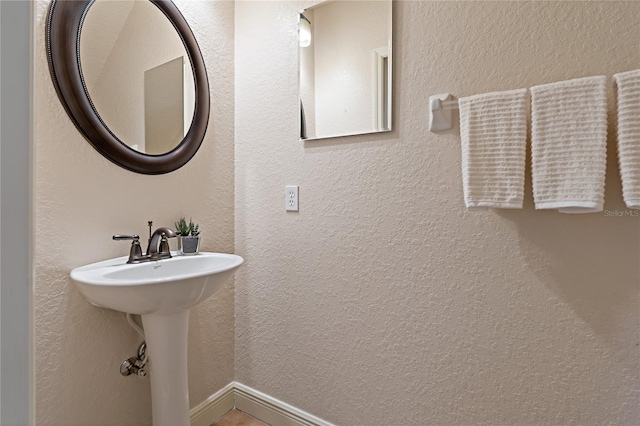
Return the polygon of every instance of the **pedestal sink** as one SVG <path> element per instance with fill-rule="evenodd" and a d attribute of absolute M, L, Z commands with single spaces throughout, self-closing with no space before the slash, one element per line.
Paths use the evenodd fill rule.
<path fill-rule="evenodd" d="M 214 294 L 233 274 L 244 261 L 242 257 L 230 254 L 202 252 L 192 256 L 175 256 L 171 259 L 135 264 L 127 264 L 127 256 L 91 264 L 74 269 L 70 274 L 81 292 L 93 305 L 128 313 L 141 315 L 149 354 L 153 426 L 189 426 L 189 411 L 187 363 L 187 342 L 189 309 Z"/>

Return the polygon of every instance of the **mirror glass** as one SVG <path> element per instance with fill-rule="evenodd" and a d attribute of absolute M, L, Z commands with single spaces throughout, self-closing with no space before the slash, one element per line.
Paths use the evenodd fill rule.
<path fill-rule="evenodd" d="M 90 7 L 83 22 L 80 37 L 80 65 L 86 91 L 102 121 L 117 138 L 131 148 L 139 152 L 152 155 L 166 154 L 180 144 L 192 123 L 195 105 L 195 89 L 193 73 L 187 52 L 178 33 L 166 16 L 152 3 L 146 0 L 124 1 L 96 0 Z"/>
<path fill-rule="evenodd" d="M 391 130 L 392 70 L 392 0 L 352 1 L 334 0 L 301 11 L 299 18 L 299 60 L 300 128 L 300 138 L 306 140 L 387 131 Z"/>

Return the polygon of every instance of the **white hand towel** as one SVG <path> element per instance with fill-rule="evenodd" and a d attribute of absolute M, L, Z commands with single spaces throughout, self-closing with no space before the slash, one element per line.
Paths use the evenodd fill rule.
<path fill-rule="evenodd" d="M 527 115 L 527 89 L 518 89 L 509 91 L 489 93 L 459 99 L 461 140 L 462 144 L 462 169 L 464 198 L 467 208 L 522 208 L 524 193 L 524 179 L 526 155 Z"/>
<path fill-rule="evenodd" d="M 618 144 L 618 155 L 623 191 L 623 198 L 628 208 L 640 209 L 640 70 L 636 70 L 613 75 L 617 86 Z"/>
<path fill-rule="evenodd" d="M 604 191 L 606 164 L 607 113 L 606 76 L 597 76 L 531 87 L 532 111 L 532 167 L 534 200 L 537 209 L 557 209 L 564 213 L 585 213 L 602 211 L 604 203 Z"/>

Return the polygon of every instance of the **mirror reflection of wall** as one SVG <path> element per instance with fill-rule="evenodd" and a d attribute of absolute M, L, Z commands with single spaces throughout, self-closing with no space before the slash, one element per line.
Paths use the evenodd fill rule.
<path fill-rule="evenodd" d="M 311 40 L 308 46 L 299 48 L 299 58 L 300 62 L 299 83 L 301 106 L 304 110 L 306 134 L 301 134 L 301 139 L 313 139 L 391 130 L 391 54 L 392 32 L 392 0 L 378 1 L 329 1 L 303 11 L 300 16 L 302 39 L 306 28 L 310 26 Z"/>
<path fill-rule="evenodd" d="M 160 10 L 149 1 L 120 1 L 98 0 L 91 5 L 83 23 L 80 40 L 80 61 L 86 88 L 97 112 L 113 134 L 133 149 L 147 154 L 164 154 L 179 144 L 191 124 L 195 105 L 195 88 L 189 59 L 181 39 L 173 26 Z M 149 72 L 156 74 L 156 84 L 146 85 Z M 149 98 L 159 102 L 170 99 L 170 105 L 155 104 L 150 108 Z M 171 68 L 173 77 L 166 75 L 167 67 Z M 166 116 L 169 111 L 176 116 L 170 119 Z M 158 123 L 164 123 L 162 130 L 157 129 Z M 155 87 L 156 93 L 149 93 L 151 86 Z"/>
<path fill-rule="evenodd" d="M 144 95 L 145 103 L 144 107 L 145 117 L 144 121 L 145 127 L 145 154 L 161 154 L 169 151 L 179 144 L 184 136 L 184 123 L 183 56 L 174 60 L 158 66 L 144 72 Z"/>

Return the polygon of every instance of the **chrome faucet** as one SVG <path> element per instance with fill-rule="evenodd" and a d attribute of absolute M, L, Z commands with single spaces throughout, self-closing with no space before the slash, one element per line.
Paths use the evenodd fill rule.
<path fill-rule="evenodd" d="M 112 240 L 132 240 L 129 258 L 127 263 L 132 264 L 172 258 L 170 250 L 168 238 L 177 237 L 178 233 L 167 227 L 160 227 L 150 234 L 146 255 L 142 253 L 138 235 L 114 235 Z M 149 221 L 149 227 L 153 224 Z"/>

